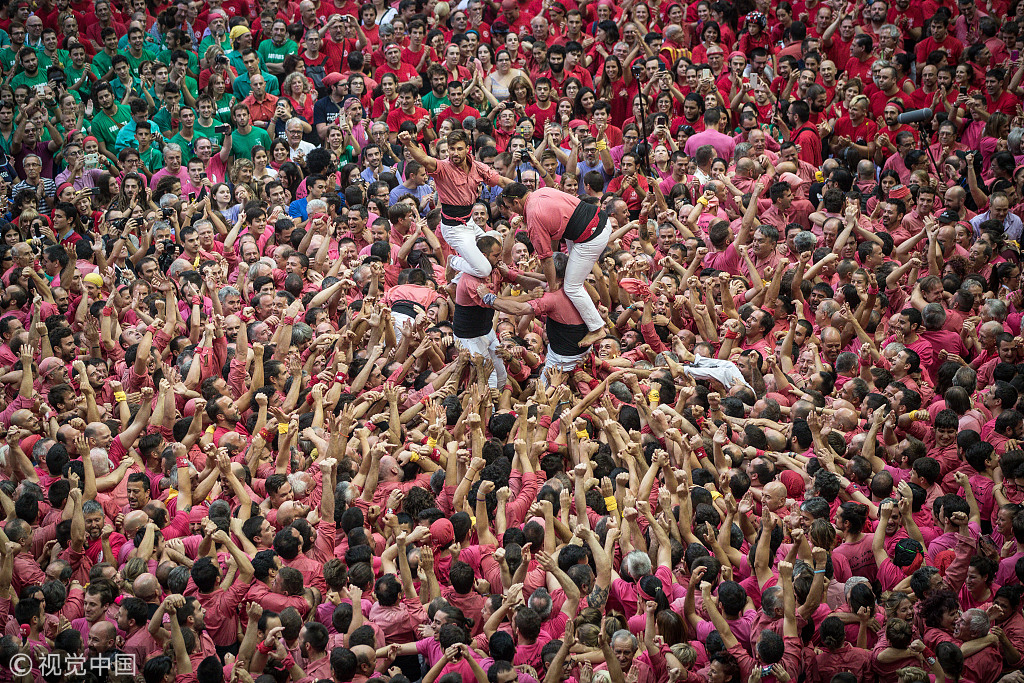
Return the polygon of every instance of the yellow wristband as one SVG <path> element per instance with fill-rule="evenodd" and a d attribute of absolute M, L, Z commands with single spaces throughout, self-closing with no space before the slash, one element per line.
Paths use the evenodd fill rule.
<path fill-rule="evenodd" d="M 116 402 L 126 402 L 126 392 L 122 391 L 114 392 L 114 398 Z"/>
<path fill-rule="evenodd" d="M 437 439 L 432 437 L 428 437 L 427 442 L 427 446 L 432 449 L 436 448 L 437 443 Z"/>
<path fill-rule="evenodd" d="M 617 500 L 614 496 L 604 497 L 607 512 L 617 510 Z"/>
<path fill-rule="evenodd" d="M 660 397 L 660 393 L 655 390 L 651 390 L 648 395 L 649 401 L 654 402 L 659 401 Z"/>
<path fill-rule="evenodd" d="M 417 452 L 412 452 L 410 456 L 409 461 L 413 463 L 418 462 L 420 456 Z"/>
<path fill-rule="evenodd" d="M 215 431 L 215 426 L 211 425 L 204 431 L 209 434 L 213 434 Z"/>
<path fill-rule="evenodd" d="M 596 143 L 597 150 L 600 152 L 601 151 L 605 151 L 607 148 L 607 142 L 603 140 L 598 140 Z"/>
<path fill-rule="evenodd" d="M 589 433 L 585 430 L 578 430 L 576 433 L 577 438 L 580 439 L 585 439 L 589 438 Z"/>
<path fill-rule="evenodd" d="M 287 434 L 289 430 L 289 427 L 288 423 L 282 423 L 278 425 L 278 433 L 281 434 Z"/>
<path fill-rule="evenodd" d="M 703 196 L 702 196 L 698 198 L 697 203 L 703 205 L 701 206 L 707 207 L 709 203 L 709 202 L 707 198 Z"/>

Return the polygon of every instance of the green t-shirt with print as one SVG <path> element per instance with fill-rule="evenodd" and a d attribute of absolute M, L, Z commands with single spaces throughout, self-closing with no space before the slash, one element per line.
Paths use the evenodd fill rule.
<path fill-rule="evenodd" d="M 162 154 L 155 142 L 151 142 L 148 149 L 144 152 L 139 151 L 141 163 L 150 173 L 154 173 L 163 166 L 163 159 Z"/>
<path fill-rule="evenodd" d="M 22 71 L 14 76 L 10 83 L 12 90 L 22 85 L 26 85 L 31 89 L 38 85 L 47 83 L 46 75 L 41 65 L 34 76 L 29 76 L 26 72 Z"/>
<path fill-rule="evenodd" d="M 232 155 L 234 159 L 252 159 L 251 149 L 258 144 L 262 146 L 268 150 L 272 141 L 267 131 L 261 128 L 252 127 L 250 131 L 247 135 L 243 135 L 236 130 L 232 134 Z"/>
<path fill-rule="evenodd" d="M 432 89 L 428 94 L 422 97 L 422 107 L 428 111 L 432 118 L 435 118 L 444 110 L 451 105 L 451 103 L 446 93 L 443 97 L 437 97 Z"/>
<path fill-rule="evenodd" d="M 118 51 L 128 59 L 128 62 L 130 70 L 133 76 L 138 77 L 141 64 L 146 61 L 153 61 L 155 58 L 155 54 L 150 50 L 143 48 L 141 51 L 140 56 L 137 57 L 132 54 L 130 50 Z"/>
<path fill-rule="evenodd" d="M 224 124 L 215 118 L 210 126 L 205 126 L 201 124 L 197 118 L 194 124 L 194 131 L 197 138 L 202 137 L 209 138 L 214 145 L 221 145 L 223 142 L 223 135 L 215 132 L 215 127 Z"/>
<path fill-rule="evenodd" d="M 294 55 L 298 55 L 298 46 L 296 42 L 292 40 L 287 40 L 280 46 L 275 45 L 271 39 L 265 39 L 260 44 L 257 51 L 261 59 L 263 68 L 270 64 L 281 64 L 289 54 Z"/>

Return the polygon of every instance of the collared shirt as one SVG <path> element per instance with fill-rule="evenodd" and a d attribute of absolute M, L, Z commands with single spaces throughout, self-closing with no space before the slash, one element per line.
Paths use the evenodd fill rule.
<path fill-rule="evenodd" d="M 1004 234 L 1006 238 L 1013 240 L 1020 240 L 1021 236 L 1024 231 L 1024 223 L 1019 216 L 1011 212 L 1007 216 L 1003 222 Z M 987 211 L 976 216 L 969 221 L 974 230 L 974 234 L 975 238 L 980 237 L 980 224 L 991 219 L 991 212 Z"/>

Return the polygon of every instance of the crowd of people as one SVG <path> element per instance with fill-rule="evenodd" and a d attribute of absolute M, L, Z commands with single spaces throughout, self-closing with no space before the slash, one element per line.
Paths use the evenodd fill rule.
<path fill-rule="evenodd" d="M 1024 279 L 1020 270 L 1024 209 L 1024 3 L 1007 0 L 696 0 L 370 0 L 0 0 L 0 429 L 0 682 L 21 683 L 1024 683 Z"/>

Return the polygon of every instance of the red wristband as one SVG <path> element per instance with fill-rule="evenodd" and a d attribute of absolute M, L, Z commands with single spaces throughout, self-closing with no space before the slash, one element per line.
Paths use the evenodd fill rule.
<path fill-rule="evenodd" d="M 113 314 L 113 310 L 110 306 L 105 306 L 102 310 L 102 315 L 105 317 L 109 317 Z"/>

